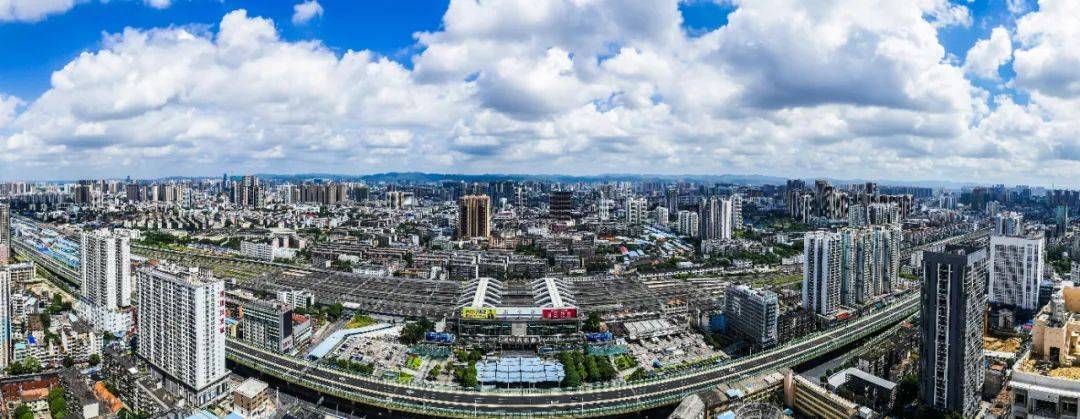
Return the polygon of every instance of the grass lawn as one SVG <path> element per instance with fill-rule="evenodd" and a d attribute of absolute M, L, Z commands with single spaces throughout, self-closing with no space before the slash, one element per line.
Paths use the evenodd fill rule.
<path fill-rule="evenodd" d="M 615 357 L 614 362 L 617 369 L 621 371 L 630 368 L 637 366 L 638 364 L 635 358 L 627 354 L 623 354 Z"/>
<path fill-rule="evenodd" d="M 345 328 L 360 328 L 372 325 L 376 323 L 374 319 L 366 315 L 357 313 L 347 324 Z"/>

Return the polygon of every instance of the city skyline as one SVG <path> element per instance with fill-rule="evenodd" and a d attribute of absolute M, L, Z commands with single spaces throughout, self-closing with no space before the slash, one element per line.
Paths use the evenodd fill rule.
<path fill-rule="evenodd" d="M 267 412 L 331 406 L 295 401 L 297 386 L 325 395 L 335 408 L 370 409 L 452 416 L 556 413 L 582 417 L 672 408 L 672 418 L 705 416 L 678 412 L 790 409 L 806 416 L 887 414 L 891 417 L 977 416 L 978 411 L 1048 412 L 1051 407 L 1072 418 L 1077 404 L 1056 395 L 1075 386 L 1076 379 L 1059 379 L 1080 353 L 1067 345 L 1080 317 L 1080 238 L 1071 217 L 1080 212 L 1080 190 L 992 187 L 947 191 L 911 185 L 835 184 L 823 179 L 793 179 L 757 185 L 707 180 L 448 177 L 413 173 L 358 180 L 338 177 L 267 177 L 235 173 L 196 179 L 149 181 L 109 179 L 59 184 L 0 182 L 0 241 L 0 260 L 9 248 L 11 263 L 0 271 L 0 327 L 7 319 L 7 346 L 0 345 L 0 366 L 14 379 L 50 388 L 52 417 L 64 417 L 58 399 L 117 412 L 125 403 L 146 414 L 202 409 L 251 417 Z M 62 389 L 92 386 L 101 394 L 90 399 Z M 743 403 L 783 390 L 784 402 Z M 42 381 L 36 374 L 67 370 L 62 381 Z M 719 399 L 730 390 L 745 391 L 746 397 Z M 413 394 L 392 402 L 376 395 Z"/>
<path fill-rule="evenodd" d="M 1080 24 L 1078 0 L 0 0 L 0 370 L 3 418 L 219 418 L 224 419 L 408 417 L 927 418 L 1080 418 Z"/>
<path fill-rule="evenodd" d="M 377 173 L 414 170 L 477 173 L 558 173 L 763 174 L 782 177 L 874 178 L 884 173 L 903 179 L 1076 186 L 1076 75 L 1070 71 L 1077 40 L 1065 29 L 1080 24 L 1076 3 L 1058 0 L 833 2 L 812 9 L 795 1 L 639 2 L 632 8 L 589 2 L 517 7 L 513 3 L 437 2 L 394 5 L 389 2 L 225 2 L 156 0 L 144 2 L 13 2 L 0 9 L 0 39 L 8 39 L 0 61 L 0 178 L 64 179 L 232 172 L 244 173 L 305 172 Z M 72 36 L 49 37 L 61 29 Z"/>
<path fill-rule="evenodd" d="M 184 174 L 141 177 L 126 175 L 80 178 L 0 178 L 0 182 L 21 182 L 29 184 L 72 184 L 87 180 L 149 182 L 163 182 L 219 179 L 224 175 L 231 179 L 240 179 L 246 176 L 287 182 L 302 183 L 320 179 L 326 181 L 352 181 L 398 183 L 416 182 L 421 183 L 437 180 L 460 180 L 466 182 L 484 182 L 500 180 L 532 180 L 549 182 L 584 183 L 659 181 L 664 182 L 712 182 L 724 184 L 757 186 L 782 184 L 791 179 L 806 181 L 823 180 L 840 185 L 860 185 L 871 183 L 887 186 L 900 186 L 921 187 L 946 190 L 960 190 L 965 188 L 1003 186 L 1007 188 L 1024 187 L 1048 190 L 1072 190 L 1069 186 L 1054 184 L 1041 184 L 964 181 L 855 178 L 842 179 L 825 176 L 800 175 L 789 177 L 755 174 L 740 175 L 727 173 L 707 174 L 605 173 L 586 175 L 573 175 L 553 173 L 432 173 L 411 171 L 399 172 L 357 173 L 358 174 L 301 172 L 293 173 L 244 173 Z"/>

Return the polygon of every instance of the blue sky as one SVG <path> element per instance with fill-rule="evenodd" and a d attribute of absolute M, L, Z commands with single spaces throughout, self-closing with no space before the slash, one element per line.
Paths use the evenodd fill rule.
<path fill-rule="evenodd" d="M 334 11 L 301 26 L 289 24 L 294 3 L 283 1 L 208 0 L 177 0 L 167 9 L 156 9 L 134 0 L 114 0 L 106 3 L 93 1 L 80 4 L 66 13 L 50 16 L 39 22 L 0 22 L 0 92 L 30 98 L 41 94 L 48 88 L 50 75 L 84 51 L 93 51 L 101 47 L 103 33 L 120 33 L 125 27 L 144 28 L 191 25 L 216 25 L 227 12 L 237 9 L 247 9 L 250 14 L 272 18 L 284 38 L 291 40 L 317 40 L 336 50 L 367 49 L 398 59 L 407 58 L 407 52 L 415 42 L 413 32 L 439 29 L 448 0 L 408 0 L 322 1 L 323 7 Z"/>
<path fill-rule="evenodd" d="M 831 0 L 810 4 L 796 0 L 487 1 L 429 0 L 404 1 L 78 0 L 72 8 L 57 0 L 15 0 L 0 8 L 0 158 L 0 179 L 104 176 L 327 171 L 351 173 L 409 170 L 473 173 L 720 173 L 1072 184 L 1080 173 L 1080 134 L 1074 110 L 1080 99 L 1074 66 L 1080 64 L 1079 41 L 1066 30 L 1080 24 L 1080 11 L 1072 0 Z M 320 11 L 298 19 L 299 7 Z"/>
<path fill-rule="evenodd" d="M 48 89 L 50 75 L 84 51 L 93 51 L 101 47 L 103 33 L 118 33 L 126 27 L 143 28 L 192 25 L 215 26 L 226 12 L 244 8 L 252 15 L 274 19 L 283 38 L 290 40 L 317 40 L 337 51 L 369 49 L 407 65 L 415 45 L 414 32 L 438 30 L 449 0 L 370 0 L 358 1 L 324 0 L 319 3 L 332 12 L 301 26 L 288 24 L 293 11 L 293 3 L 281 1 L 217 0 L 176 0 L 168 9 L 155 9 L 135 0 L 116 0 L 103 3 L 92 1 L 83 3 L 67 12 L 35 22 L 0 22 L 0 76 L 0 91 L 20 97 L 33 98 Z M 970 8 L 975 23 L 971 26 L 945 28 L 939 32 L 940 40 L 948 52 L 961 57 L 979 39 L 986 37 L 994 26 L 1013 24 L 1014 19 L 1007 9 L 1005 0 L 980 0 L 972 2 L 952 0 Z M 735 6 L 707 0 L 691 0 L 679 3 L 684 28 L 692 35 L 723 27 Z"/>

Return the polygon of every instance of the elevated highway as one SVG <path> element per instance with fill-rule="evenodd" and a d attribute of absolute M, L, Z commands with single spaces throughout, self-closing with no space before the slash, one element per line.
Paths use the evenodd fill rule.
<path fill-rule="evenodd" d="M 887 305 L 838 327 L 802 338 L 754 355 L 628 383 L 622 382 L 571 389 L 496 389 L 474 390 L 423 384 L 403 384 L 396 381 L 352 374 L 310 361 L 265 350 L 234 340 L 227 342 L 227 358 L 235 363 L 313 391 L 362 404 L 419 414 L 461 417 L 518 416 L 570 417 L 599 416 L 628 413 L 676 403 L 687 395 L 752 376 L 802 364 L 877 333 L 915 314 L 919 307 L 919 292 L 908 292 Z M 14 239 L 17 252 L 35 261 L 64 281 L 77 284 L 78 273 L 38 251 L 33 247 Z M 986 230 L 979 230 L 965 235 L 903 250 L 902 257 L 907 260 L 916 250 L 935 250 L 949 243 L 980 238 L 986 235 Z"/>
<path fill-rule="evenodd" d="M 891 304 L 838 328 L 812 335 L 776 348 L 751 356 L 642 381 L 568 389 L 543 390 L 525 389 L 473 391 L 444 386 L 401 384 L 394 381 L 351 374 L 327 366 L 254 347 L 238 341 L 228 341 L 227 358 L 238 364 L 321 393 L 364 404 L 419 414 L 461 417 L 513 416 L 580 417 L 629 413 L 676 403 L 684 396 L 719 385 L 762 373 L 791 367 L 821 356 L 887 328 L 913 315 L 918 309 L 919 293 L 909 293 Z"/>

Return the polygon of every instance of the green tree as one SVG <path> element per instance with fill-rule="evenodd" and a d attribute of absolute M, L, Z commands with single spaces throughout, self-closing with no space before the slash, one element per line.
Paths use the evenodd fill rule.
<path fill-rule="evenodd" d="M 75 359 L 70 355 L 68 355 L 64 357 L 62 361 L 62 365 L 66 368 L 70 368 L 74 366 L 75 364 Z"/>
<path fill-rule="evenodd" d="M 64 310 L 64 304 L 62 298 L 60 294 L 54 294 L 50 305 L 47 310 L 49 314 L 58 314 Z"/>
<path fill-rule="evenodd" d="M 573 388 L 578 387 L 581 385 L 582 380 L 572 356 L 568 352 L 559 353 L 559 361 L 562 363 L 564 371 L 564 378 L 562 384 L 563 387 Z"/>
<path fill-rule="evenodd" d="M 119 411 L 117 416 L 121 419 L 147 419 L 151 416 L 146 413 L 141 411 L 133 412 L 126 408 Z"/>
<path fill-rule="evenodd" d="M 28 405 L 24 404 L 20 404 L 15 410 L 13 414 L 14 418 L 19 419 L 33 419 L 34 415 Z"/>
<path fill-rule="evenodd" d="M 29 357 L 24 361 L 24 365 L 27 370 L 27 373 L 36 373 L 41 371 L 42 367 L 40 362 L 37 358 L 33 357 Z"/>
<path fill-rule="evenodd" d="M 590 312 L 588 315 L 584 325 L 583 326 L 583 330 L 590 332 L 598 332 L 600 329 L 601 318 L 598 312 Z"/>
<path fill-rule="evenodd" d="M 595 358 L 595 362 L 598 368 L 599 379 L 602 381 L 608 381 L 612 380 L 617 376 L 617 372 L 607 356 L 592 356 Z"/>
<path fill-rule="evenodd" d="M 337 321 L 341 316 L 343 312 L 344 308 L 341 303 L 335 303 L 327 308 L 327 315 L 331 321 Z"/>
<path fill-rule="evenodd" d="M 477 377 L 476 362 L 470 362 L 467 367 L 463 375 L 462 385 L 467 388 L 474 388 L 478 385 Z"/>
<path fill-rule="evenodd" d="M 648 375 L 644 368 L 638 368 L 633 371 L 627 376 L 627 381 L 631 382 L 643 379 L 647 377 Z"/>
<path fill-rule="evenodd" d="M 893 411 L 893 413 L 897 415 L 916 400 L 918 396 L 918 382 L 917 378 L 913 373 L 902 377 L 897 387 Z"/>
<path fill-rule="evenodd" d="M 93 367 L 93 366 L 97 366 L 101 362 L 101 358 L 99 354 L 92 354 L 89 358 L 89 365 Z"/>
<path fill-rule="evenodd" d="M 349 272 L 351 272 L 353 268 L 352 263 L 348 261 L 344 260 L 333 260 L 330 265 L 331 269 Z"/>
<path fill-rule="evenodd" d="M 435 380 L 439 375 L 440 374 L 442 369 L 442 365 L 441 364 L 437 364 L 427 372 L 427 378 L 430 382 L 431 381 Z"/>
<path fill-rule="evenodd" d="M 476 364 L 475 362 L 471 362 L 463 366 L 454 367 L 454 379 L 462 386 L 466 388 L 475 388 L 478 383 L 477 379 Z"/>
<path fill-rule="evenodd" d="M 28 357 L 22 362 L 14 362 L 9 365 L 7 369 L 8 374 L 13 375 L 31 374 L 39 372 L 42 368 L 40 363 L 35 357 Z"/>
<path fill-rule="evenodd" d="M 585 365 L 582 352 L 575 351 L 570 354 L 576 367 L 579 376 L 583 382 L 587 382 L 591 381 L 589 376 L 588 371 Z"/>
<path fill-rule="evenodd" d="M 426 333 L 434 329 L 434 323 L 426 318 L 422 318 L 416 321 L 406 324 L 403 328 L 399 337 L 399 341 L 404 344 L 415 344 L 424 339 Z"/>
<path fill-rule="evenodd" d="M 66 399 L 64 398 L 63 389 L 59 387 L 53 389 L 48 393 L 47 400 L 50 412 L 53 418 L 65 418 L 68 414 L 68 408 Z"/>
<path fill-rule="evenodd" d="M 588 381 L 592 382 L 600 380 L 600 375 L 599 368 L 596 362 L 595 357 L 590 356 L 590 357 L 585 358 L 585 365 L 588 377 Z"/>

